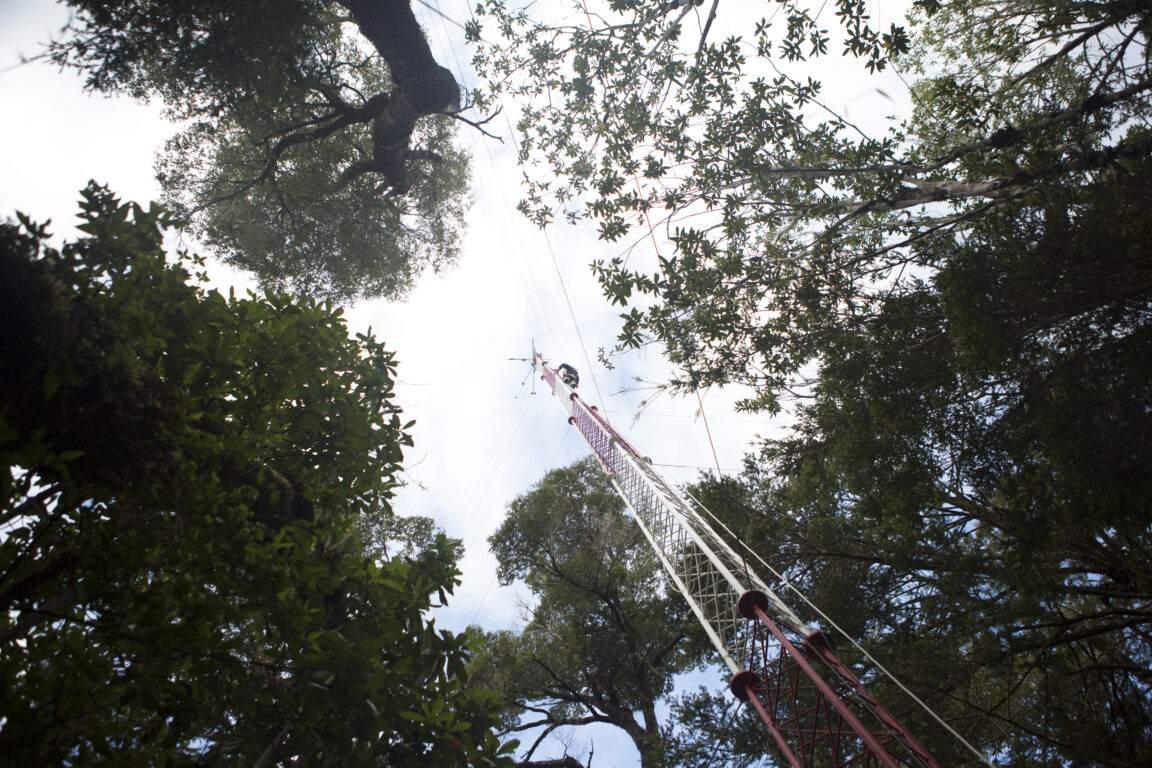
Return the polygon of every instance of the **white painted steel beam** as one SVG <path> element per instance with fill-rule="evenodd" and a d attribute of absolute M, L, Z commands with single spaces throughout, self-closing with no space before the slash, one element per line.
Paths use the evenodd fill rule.
<path fill-rule="evenodd" d="M 748 621 L 737 612 L 737 600 L 745 591 L 756 590 L 767 596 L 771 615 L 780 625 L 804 639 L 813 632 L 717 533 L 686 499 L 601 416 L 595 407 L 584 403 L 575 391 L 536 353 L 533 366 L 551 389 L 573 425 L 580 431 L 643 531 L 673 583 L 681 592 L 732 674 L 748 668 Z"/>

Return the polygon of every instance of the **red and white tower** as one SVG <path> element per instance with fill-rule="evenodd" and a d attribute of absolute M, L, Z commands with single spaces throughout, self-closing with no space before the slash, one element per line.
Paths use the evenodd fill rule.
<path fill-rule="evenodd" d="M 584 403 L 570 385 L 534 352 L 533 365 L 585 439 L 636 520 L 670 578 L 682 594 L 731 673 L 730 690 L 756 710 L 786 762 L 794 768 L 818 766 L 939 766 L 921 744 L 878 702 L 835 654 L 829 636 L 806 625 L 788 606 L 714 530 L 689 502 L 592 407 Z"/>

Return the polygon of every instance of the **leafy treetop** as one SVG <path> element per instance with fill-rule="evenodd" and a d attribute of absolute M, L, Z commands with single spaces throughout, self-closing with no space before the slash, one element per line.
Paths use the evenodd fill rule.
<path fill-rule="evenodd" d="M 466 159 L 454 145 L 451 117 L 460 109 L 460 91 L 451 73 L 435 61 L 407 0 L 346 0 L 339 4 L 309 0 L 247 0 L 243 2 L 148 0 L 68 0 L 76 15 L 66 36 L 51 47 L 55 61 L 81 69 L 90 88 L 161 100 L 186 127 L 169 144 L 159 163 L 159 175 L 172 209 L 195 222 L 197 232 L 228 261 L 255 273 L 264 286 L 335 298 L 402 297 L 423 268 L 441 268 L 455 259 L 465 202 Z"/>
<path fill-rule="evenodd" d="M 547 473 L 531 491 L 515 499 L 503 524 L 490 540 L 503 584 L 522 578 L 538 600 L 523 631 L 486 633 L 472 668 L 477 681 L 496 690 L 504 704 L 504 730 L 511 734 L 542 728 L 524 758 L 528 760 L 546 736 L 558 728 L 603 722 L 620 728 L 633 740 L 645 768 L 665 765 L 664 732 L 657 707 L 671 692 L 675 676 L 699 665 L 709 647 L 696 635 L 694 618 L 676 592 L 669 592 L 660 566 L 636 523 L 625 516 L 622 502 L 593 458 Z"/>
<path fill-rule="evenodd" d="M 392 401 L 395 360 L 372 336 L 349 337 L 339 311 L 311 299 L 272 294 L 237 300 L 188 284 L 204 261 L 184 253 L 169 263 L 162 248 L 162 235 L 172 218 L 160 208 L 121 203 L 105 188 L 89 185 L 81 203 L 84 238 L 55 249 L 46 245 L 47 229 L 24 216 L 0 228 L 3 274 L 0 320 L 8 331 L 0 353 L 0 451 L 5 465 L 0 477 L 0 676 L 7 720 L 0 732 L 0 763 L 8 765 L 88 764 L 111 761 L 270 765 L 326 759 L 341 763 L 450 766 L 499 760 L 489 695 L 464 688 L 467 637 L 434 628 L 426 613 L 457 584 L 452 541 L 427 533 L 390 558 L 388 539 L 404 534 L 389 505 L 402 450 L 411 441 Z"/>
<path fill-rule="evenodd" d="M 822 26 L 818 5 L 786 0 L 760 19 L 744 3 L 645 3 L 623 0 L 575 5 L 571 16 L 546 18 L 491 0 L 471 33 L 481 46 L 476 60 L 490 87 L 479 99 L 508 95 L 522 103 L 522 152 L 530 174 L 523 210 L 540 224 L 562 217 L 596 220 L 603 240 L 620 242 L 636 227 L 665 227 L 669 239 L 651 265 L 634 252 L 594 264 L 607 297 L 625 307 L 620 347 L 660 342 L 681 371 L 672 383 L 688 388 L 739 381 L 756 389 L 747 407 L 776 409 L 781 394 L 825 355 L 824 341 L 840 329 L 874 321 L 882 301 L 938 268 L 916 244 L 933 235 L 963 238 L 969 225 L 1044 188 L 1083 186 L 1116 161 L 1148 155 L 1147 7 L 1135 2 L 919 2 L 912 28 L 873 29 L 866 2 L 836 2 L 837 36 Z M 899 62 L 920 71 L 914 120 L 874 136 L 866 133 L 822 100 L 823 86 L 803 73 L 803 63 L 829 55 L 833 39 L 873 71 Z"/>

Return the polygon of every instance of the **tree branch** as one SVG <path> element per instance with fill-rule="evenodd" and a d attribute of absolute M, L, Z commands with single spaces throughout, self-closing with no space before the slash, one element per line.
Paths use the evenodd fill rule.
<path fill-rule="evenodd" d="M 501 113 L 503 106 L 500 106 L 497 110 L 487 117 L 482 120 L 474 121 L 465 118 L 457 112 L 449 113 L 452 118 L 465 123 L 478 130 L 484 135 L 504 143 L 503 137 L 499 136 L 488 131 L 481 127 L 488 123 Z"/>
<path fill-rule="evenodd" d="M 351 13 L 360 31 L 387 62 L 395 87 L 385 108 L 373 121 L 373 160 L 371 165 L 361 165 L 353 176 L 342 179 L 343 184 L 368 171 L 377 171 L 384 175 L 394 195 L 405 195 L 410 187 L 405 166 L 409 144 L 417 121 L 432 114 L 456 112 L 460 104 L 460 90 L 451 72 L 436 62 L 407 0 L 337 0 Z"/>

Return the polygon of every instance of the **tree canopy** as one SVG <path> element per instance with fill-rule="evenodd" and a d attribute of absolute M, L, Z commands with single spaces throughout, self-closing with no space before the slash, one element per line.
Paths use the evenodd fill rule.
<path fill-rule="evenodd" d="M 1152 535 L 1149 437 L 1152 433 L 1152 298 L 1149 10 L 1145 3 L 917 1 L 907 28 L 871 29 L 866 3 L 836 2 L 839 33 L 823 31 L 817 4 L 778 3 L 769 19 L 748 19 L 747 3 L 589 3 L 561 22 L 490 1 L 474 34 L 493 89 L 523 99 L 524 154 L 560 178 L 534 177 L 522 208 L 539 222 L 564 217 L 595 220 L 607 241 L 621 241 L 633 228 L 665 227 L 668 239 L 651 265 L 634 251 L 595 264 L 607 297 L 627 307 L 619 346 L 662 344 L 679 370 L 673 384 L 685 388 L 740 382 L 753 388 L 745 406 L 777 412 L 787 406 L 798 421 L 792 437 L 767 443 L 739 508 L 748 537 L 796 577 L 853 635 L 872 645 L 987 753 L 1018 764 L 1139 765 L 1149 760 L 1152 617 L 1148 611 Z M 803 63 L 824 56 L 837 41 L 869 68 L 899 67 L 913 78 L 911 119 L 876 134 L 864 131 L 822 101 L 823 86 L 803 75 Z M 967 759 L 919 713 L 898 713 L 945 761 Z M 877 678 L 872 691 L 896 708 L 902 697 Z"/>
<path fill-rule="evenodd" d="M 89 88 L 161 100 L 184 126 L 157 163 L 169 207 L 194 223 L 197 234 L 226 261 L 250 271 L 267 287 L 332 298 L 403 297 L 422 270 L 443 268 L 456 259 L 468 178 L 466 157 L 454 146 L 451 114 L 460 109 L 460 91 L 452 74 L 436 62 L 406 0 L 345 0 L 341 2 L 270 0 L 172 2 L 167 0 L 68 1 L 76 13 L 67 35 L 51 47 L 56 61 L 81 69 Z"/>
<path fill-rule="evenodd" d="M 873 648 L 984 752 L 1017 764 L 1145 765 L 1150 763 L 1152 496 L 1152 300 L 1149 7 L 1117 0 L 917 0 L 908 26 L 875 27 L 862 0 L 759 5 L 719 0 L 580 0 L 563 19 L 486 0 L 468 31 L 491 87 L 475 99 L 517 98 L 529 186 L 522 209 L 536 221 L 592 219 L 610 243 L 652 226 L 669 235 L 654 261 L 630 252 L 593 264 L 609 299 L 625 307 L 620 348 L 661 343 L 678 370 L 673 386 L 749 385 L 748 409 L 793 410 L 795 434 L 767 444 L 742 482 L 704 483 L 700 493 L 861 642 Z M 373 340 L 347 341 L 327 306 L 272 294 L 246 302 L 195 292 L 157 255 L 160 212 L 131 209 L 95 188 L 86 194 L 90 240 L 51 252 L 30 220 L 3 231 L 13 279 L 3 308 L 16 335 L 0 433 L 8 463 L 3 576 L 5 696 L 28 704 L 0 734 L 58 734 L 13 745 L 15 760 L 92 759 L 128 747 L 161 761 L 199 754 L 259 763 L 324 750 L 405 763 L 494 754 L 484 696 L 461 689 L 462 637 L 434 632 L 421 613 L 454 577 L 445 540 L 408 547 L 409 559 L 363 559 L 365 548 L 390 536 L 362 522 L 383 510 L 403 431 L 386 404 L 391 360 Z M 214 247 L 270 284 L 318 295 L 401 295 L 421 266 L 452 258 L 466 171 L 449 143 L 456 84 L 432 59 L 405 0 L 71 3 L 80 16 L 54 55 L 86 72 L 91 87 L 162 99 L 188 124 L 159 165 L 173 205 Z M 523 577 L 540 602 L 522 633 L 490 633 L 475 672 L 503 695 L 505 732 L 605 721 L 629 732 L 647 764 L 713 759 L 662 730 L 654 709 L 676 673 L 693 665 L 686 618 L 592 466 L 560 470 L 518 501 L 495 538 L 503 581 Z M 804 67 L 839 47 L 871 72 L 898 66 L 912 78 L 909 120 L 867 131 L 832 109 Z M 868 685 L 947 765 L 969 759 L 879 676 Z M 715 699 L 682 699 L 684 721 L 716 725 Z M 184 613 L 153 615 L 171 594 L 189 602 Z M 73 676 L 32 676 L 67 664 Z"/>
<path fill-rule="evenodd" d="M 875 321 L 882 302 L 942 267 L 941 251 L 923 247 L 926 240 L 961 240 L 978 220 L 994 221 L 1014 207 L 1042 210 L 1046 194 L 1059 189 L 1072 196 L 1148 154 L 1147 12 L 1140 4 L 1056 0 L 1034 3 L 916 1 L 912 27 L 872 28 L 866 2 L 836 2 L 837 31 L 824 28 L 817 6 L 791 0 L 773 5 L 770 17 L 742 3 L 646 3 L 630 0 L 575 5 L 572 15 L 548 17 L 491 0 L 471 34 L 482 48 L 477 63 L 490 82 L 490 99 L 507 94 L 525 104 L 520 126 L 531 178 L 522 208 L 538 223 L 563 218 L 596 221 L 605 240 L 619 242 L 634 228 L 660 227 L 669 237 L 655 261 L 634 252 L 594 263 L 608 298 L 629 308 L 623 319 L 621 347 L 659 342 L 681 371 L 673 383 L 687 388 L 736 382 L 755 388 L 749 407 L 775 409 L 784 387 L 796 384 L 825 354 L 824 340 L 840 331 Z M 921 75 L 913 87 L 915 113 L 911 122 L 868 134 L 822 101 L 823 86 L 805 72 L 836 45 L 874 71 L 897 64 Z"/>
<path fill-rule="evenodd" d="M 465 686 L 466 636 L 437 629 L 427 615 L 457 584 L 453 542 L 418 520 L 398 522 L 389 503 L 407 434 L 392 400 L 394 355 L 370 335 L 350 338 L 339 312 L 326 303 L 270 293 L 239 300 L 188 283 L 204 261 L 186 253 L 168 262 L 161 238 L 172 217 L 161 209 L 119 202 L 107 189 L 89 185 L 81 203 L 84 237 L 59 248 L 47 246 L 47 229 L 24 216 L 0 227 L 0 319 L 6 332 L 0 350 L 0 499 L 0 684 L 5 719 L 0 726 L 0 764 L 24 766 L 113 762 L 278 765 L 355 764 L 452 765 L 499 760 L 491 696 Z"/>
<path fill-rule="evenodd" d="M 1149 624 L 1143 580 L 1147 558 L 1147 530 L 1128 507 L 1117 511 L 1123 520 L 1116 532 L 1102 531 L 1090 522 L 1091 507 L 1075 497 L 1046 507 L 1024 497 L 1027 469 L 1000 481 L 1017 492 L 982 499 L 974 489 L 966 500 L 949 498 L 939 482 L 915 478 L 916 470 L 895 460 L 883 443 L 898 436 L 892 416 L 861 422 L 857 408 L 832 422 L 826 402 L 817 414 L 806 412 L 800 436 L 771 445 L 740 479 L 707 480 L 695 489 L 703 501 L 921 699 L 988 757 L 1009 765 L 1136 766 L 1147 762 L 1149 751 Z M 840 656 L 869 676 L 870 691 L 920 739 L 942 764 L 971 764 L 974 756 L 840 636 Z M 685 703 L 698 728 L 686 746 L 706 745 L 720 734 L 722 699 L 701 695 Z M 733 738 L 728 744 L 752 760 L 762 746 Z M 1100 486 L 1116 496 L 1148 493 L 1145 485 L 1132 489 Z M 1077 508 L 1086 520 L 1071 521 Z M 810 430 L 824 427 L 818 438 Z"/>
<path fill-rule="evenodd" d="M 504 523 L 489 541 L 499 562 L 498 576 L 504 585 L 522 578 L 537 601 L 523 630 L 485 633 L 473 671 L 475 682 L 495 689 L 503 704 L 505 734 L 542 729 L 524 759 L 529 759 L 545 736 L 559 728 L 605 722 L 623 730 L 636 745 L 644 768 L 665 765 L 665 729 L 656 707 L 670 695 L 675 676 L 699 665 L 707 644 L 699 639 L 689 608 L 665 583 L 660 566 L 636 523 L 624 515 L 623 504 L 593 458 L 545 474 L 531 491 L 513 500 Z"/>

